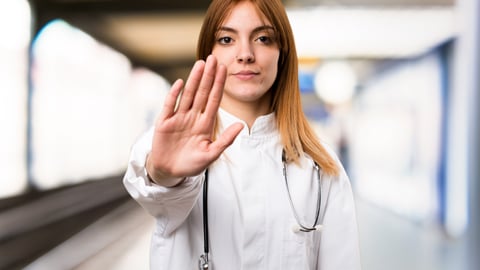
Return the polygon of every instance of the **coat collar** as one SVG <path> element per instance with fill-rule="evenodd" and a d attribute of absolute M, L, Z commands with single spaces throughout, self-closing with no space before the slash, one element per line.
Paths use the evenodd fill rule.
<path fill-rule="evenodd" d="M 231 125 L 238 122 L 243 123 L 244 127 L 240 134 L 240 135 L 244 136 L 253 137 L 261 137 L 270 136 L 277 133 L 277 126 L 275 114 L 273 112 L 265 115 L 259 116 L 255 121 L 250 130 L 249 130 L 248 126 L 245 121 L 242 120 L 224 110 L 220 108 L 218 113 L 220 121 L 220 132 L 227 128 Z"/>

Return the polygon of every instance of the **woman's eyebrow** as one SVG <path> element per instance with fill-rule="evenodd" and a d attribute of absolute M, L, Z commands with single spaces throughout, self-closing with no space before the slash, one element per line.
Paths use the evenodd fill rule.
<path fill-rule="evenodd" d="M 258 32 L 270 30 L 270 31 L 274 31 L 274 27 L 267 25 L 263 25 L 257 27 L 252 30 L 252 33 L 256 33 Z M 238 32 L 239 31 L 234 28 L 226 26 L 223 26 L 219 27 L 218 31 L 223 31 L 227 32 L 238 33 Z"/>
<path fill-rule="evenodd" d="M 254 33 L 264 31 L 274 31 L 274 27 L 268 25 L 265 25 L 257 27 L 252 31 Z"/>

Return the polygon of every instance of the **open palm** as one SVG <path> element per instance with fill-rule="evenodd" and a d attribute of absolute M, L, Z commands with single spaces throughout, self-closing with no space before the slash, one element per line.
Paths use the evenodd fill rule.
<path fill-rule="evenodd" d="M 220 156 L 223 151 L 231 144 L 243 127 L 240 123 L 232 125 L 213 142 L 214 125 L 221 100 L 226 77 L 226 67 L 218 64 L 214 56 L 209 56 L 205 62 L 201 60 L 197 61 L 193 67 L 185 85 L 182 80 L 177 80 L 173 85 L 165 101 L 164 108 L 156 122 L 152 145 L 152 149 L 147 162 L 147 170 L 149 174 L 157 183 L 169 186 L 177 184 L 179 178 L 196 175 L 201 172 Z"/>

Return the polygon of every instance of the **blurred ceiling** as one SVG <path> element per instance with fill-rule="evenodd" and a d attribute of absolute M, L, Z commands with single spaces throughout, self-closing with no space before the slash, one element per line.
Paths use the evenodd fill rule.
<path fill-rule="evenodd" d="M 82 0 L 30 0 L 35 20 L 34 23 L 36 32 L 52 19 L 62 19 L 89 34 L 101 42 L 126 55 L 135 66 L 144 66 L 157 72 L 162 73 L 168 78 L 178 76 L 174 74 L 169 75 L 176 69 L 188 69 L 194 60 L 196 42 L 204 13 L 208 6 L 210 0 Z M 287 8 L 297 9 L 305 7 L 319 7 L 339 9 L 347 9 L 357 8 L 378 10 L 383 9 L 411 9 L 424 10 L 429 7 L 446 8 L 453 8 L 455 0 L 310 0 L 283 0 Z M 409 25 L 414 29 L 415 25 Z"/>

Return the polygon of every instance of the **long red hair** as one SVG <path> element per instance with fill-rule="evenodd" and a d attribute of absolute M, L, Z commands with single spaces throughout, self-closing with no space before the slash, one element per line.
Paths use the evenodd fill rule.
<path fill-rule="evenodd" d="M 339 170 L 337 163 L 322 145 L 310 125 L 303 111 L 298 76 L 298 61 L 293 33 L 284 7 L 280 0 L 213 0 L 206 13 L 197 44 L 197 58 L 205 60 L 211 53 L 215 44 L 215 36 L 218 29 L 236 4 L 242 1 L 250 1 L 256 6 L 259 12 L 265 16 L 275 29 L 280 53 L 277 77 L 270 91 L 272 91 L 271 110 L 276 114 L 277 124 L 288 161 L 297 163 L 302 155 L 306 153 L 316 161 L 325 173 L 338 176 Z"/>

